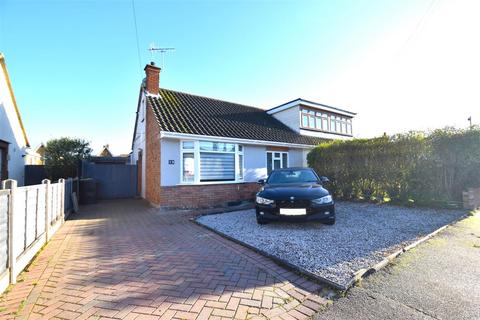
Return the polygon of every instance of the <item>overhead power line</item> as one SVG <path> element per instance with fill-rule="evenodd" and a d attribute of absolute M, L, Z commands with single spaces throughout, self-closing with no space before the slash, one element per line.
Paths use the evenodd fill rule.
<path fill-rule="evenodd" d="M 142 74 L 142 67 L 140 50 L 139 41 L 138 31 L 136 13 L 134 0 L 131 1 L 132 6 L 132 10 L 133 14 L 135 31 L 136 41 L 137 53 L 138 57 L 139 69 L 140 74 Z"/>

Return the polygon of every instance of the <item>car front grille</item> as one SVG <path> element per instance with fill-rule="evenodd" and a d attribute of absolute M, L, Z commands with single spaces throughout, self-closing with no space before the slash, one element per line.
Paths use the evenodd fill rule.
<path fill-rule="evenodd" d="M 278 200 L 277 203 L 277 207 L 282 208 L 308 208 L 310 205 L 310 200 Z"/>

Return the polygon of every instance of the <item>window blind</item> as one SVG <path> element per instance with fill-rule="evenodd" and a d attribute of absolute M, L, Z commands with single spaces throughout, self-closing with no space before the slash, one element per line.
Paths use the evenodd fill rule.
<path fill-rule="evenodd" d="M 235 180 L 235 153 L 204 152 L 200 152 L 200 181 L 226 181 Z"/>

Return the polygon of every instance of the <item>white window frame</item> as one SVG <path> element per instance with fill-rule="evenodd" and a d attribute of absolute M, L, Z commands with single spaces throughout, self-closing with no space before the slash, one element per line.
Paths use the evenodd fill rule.
<path fill-rule="evenodd" d="M 244 181 L 245 171 L 245 156 L 244 154 L 245 150 L 245 146 L 241 144 L 229 143 L 235 145 L 235 149 L 233 152 L 215 151 L 204 151 L 211 153 L 231 153 L 235 154 L 235 180 L 223 181 L 200 181 L 201 174 L 200 157 L 200 141 L 210 142 L 227 143 L 223 141 L 218 141 L 210 139 L 200 140 L 195 140 L 185 139 L 180 141 L 180 184 L 218 184 L 239 183 Z M 194 153 L 194 181 L 183 181 L 183 170 L 184 166 L 183 159 L 183 153 Z M 193 142 L 194 146 L 193 149 L 183 149 L 183 142 Z M 240 176 L 239 171 L 239 155 L 242 155 L 242 176 Z M 243 148 L 240 152 L 240 145 Z"/>
<path fill-rule="evenodd" d="M 244 163 L 245 159 L 244 152 L 245 148 L 243 145 L 235 144 L 235 181 L 239 182 L 244 180 L 244 176 L 245 172 Z M 241 166 L 242 172 L 240 176 L 240 168 L 239 163 L 240 155 L 242 156 L 242 161 Z M 240 149 L 241 146 L 241 151 Z"/>
<path fill-rule="evenodd" d="M 198 145 L 198 141 L 190 140 L 180 140 L 180 182 L 183 184 L 192 184 L 197 183 L 197 176 L 198 176 L 197 172 L 199 172 L 199 164 L 197 160 L 198 159 L 199 159 Z M 189 181 L 184 181 L 183 170 L 184 172 L 184 153 L 193 153 L 194 155 L 194 180 L 193 182 Z M 193 149 L 184 149 L 183 147 L 183 143 L 186 142 L 193 142 L 194 146 Z"/>
<path fill-rule="evenodd" d="M 288 167 L 290 164 L 289 152 L 287 151 L 275 151 L 267 150 L 266 154 L 265 155 L 265 162 L 266 166 L 265 167 L 267 170 L 267 174 L 269 174 L 268 171 L 268 153 L 270 153 L 272 154 L 271 159 L 271 164 L 272 172 L 274 169 L 274 160 L 280 160 L 280 168 L 288 168 Z M 283 159 L 283 155 L 286 154 L 287 156 L 287 167 L 284 166 Z M 276 153 L 280 153 L 280 159 L 274 157 L 275 152 Z"/>
<path fill-rule="evenodd" d="M 353 135 L 352 125 L 352 121 L 351 119 L 347 119 L 346 125 L 347 127 L 347 134 L 352 135 Z"/>
<path fill-rule="evenodd" d="M 315 111 L 311 109 L 305 108 L 301 108 L 300 113 L 300 128 L 303 129 L 318 131 L 337 134 L 343 135 L 352 136 L 352 119 L 350 118 L 331 113 L 327 113 L 323 111 Z M 303 122 L 305 116 L 306 120 L 306 123 Z M 311 126 L 311 123 L 313 119 L 313 126 Z M 317 125 L 320 124 L 320 127 Z"/>

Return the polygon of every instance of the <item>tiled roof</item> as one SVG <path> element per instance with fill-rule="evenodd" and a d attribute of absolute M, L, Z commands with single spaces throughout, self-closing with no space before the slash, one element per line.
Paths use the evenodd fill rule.
<path fill-rule="evenodd" d="M 160 127 L 161 131 L 201 135 L 257 140 L 313 145 L 318 144 L 322 139 L 300 135 L 272 116 L 268 115 L 264 110 L 244 105 L 224 101 L 160 88 L 159 97 L 148 95 L 148 102 L 153 109 Z"/>

